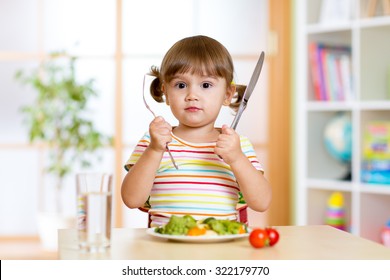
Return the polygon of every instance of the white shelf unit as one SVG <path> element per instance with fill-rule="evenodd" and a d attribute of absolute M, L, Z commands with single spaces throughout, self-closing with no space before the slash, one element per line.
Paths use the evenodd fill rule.
<path fill-rule="evenodd" d="M 378 120 L 390 121 L 390 87 L 388 89 L 390 65 L 390 16 L 376 16 L 368 18 L 364 16 L 368 0 L 351 0 L 351 19 L 337 24 L 321 23 L 319 19 L 322 0 L 295 0 L 294 23 L 295 34 L 294 55 L 294 96 L 295 100 L 294 117 L 294 156 L 295 222 L 300 225 L 324 224 L 328 198 L 333 191 L 341 191 L 344 195 L 347 226 L 351 233 L 380 243 L 380 231 L 390 217 L 390 185 L 368 184 L 361 181 L 362 142 L 364 129 L 368 122 Z M 353 99 L 346 101 L 316 101 L 311 79 L 308 47 L 310 42 L 344 45 L 351 46 L 352 53 Z M 349 168 L 331 157 L 325 148 L 323 140 L 324 127 L 333 115 L 341 111 L 351 115 L 353 144 L 351 166 L 351 180 L 340 179 Z"/>

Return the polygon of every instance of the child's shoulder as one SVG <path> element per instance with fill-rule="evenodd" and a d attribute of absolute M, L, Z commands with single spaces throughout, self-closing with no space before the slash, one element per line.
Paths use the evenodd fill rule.
<path fill-rule="evenodd" d="M 241 143 L 242 142 L 250 142 L 249 138 L 247 136 L 243 135 L 239 135 Z"/>
<path fill-rule="evenodd" d="M 245 151 L 245 149 L 249 149 L 252 150 L 253 148 L 253 146 L 250 140 L 247 136 L 241 135 L 240 136 L 240 142 L 241 146 Z"/>
<path fill-rule="evenodd" d="M 146 131 L 143 135 L 141 139 L 150 139 L 150 135 L 149 131 Z"/>

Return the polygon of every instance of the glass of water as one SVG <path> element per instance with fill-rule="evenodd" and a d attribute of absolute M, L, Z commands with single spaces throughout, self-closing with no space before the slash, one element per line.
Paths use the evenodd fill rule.
<path fill-rule="evenodd" d="M 81 249 L 90 252 L 104 252 L 111 244 L 111 231 L 112 209 L 112 175 L 105 173 L 80 173 L 76 175 L 77 199 L 77 221 L 79 245 Z"/>

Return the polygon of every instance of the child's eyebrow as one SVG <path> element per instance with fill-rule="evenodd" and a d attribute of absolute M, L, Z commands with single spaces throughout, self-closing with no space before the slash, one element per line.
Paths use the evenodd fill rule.
<path fill-rule="evenodd" d="M 173 80 L 183 80 L 185 78 L 184 75 L 180 74 L 175 74 L 177 75 L 172 76 L 170 80 L 172 81 Z"/>
<path fill-rule="evenodd" d="M 189 73 L 191 75 L 196 75 L 202 78 L 209 78 L 218 79 L 219 77 L 215 75 L 211 74 L 203 73 L 205 74 L 198 75 L 200 74 L 195 74 L 188 72 L 187 74 Z M 177 74 L 173 76 L 172 75 L 172 79 L 179 78 L 185 78 L 185 74 Z"/>
<path fill-rule="evenodd" d="M 200 76 L 203 78 L 209 78 L 218 79 L 218 76 L 211 74 L 204 74 Z"/>

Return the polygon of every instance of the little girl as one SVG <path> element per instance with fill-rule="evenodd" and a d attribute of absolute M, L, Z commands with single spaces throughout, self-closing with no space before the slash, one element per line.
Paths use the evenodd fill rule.
<path fill-rule="evenodd" d="M 171 215 L 192 215 L 196 220 L 211 217 L 222 219 L 237 219 L 236 206 L 240 190 L 249 208 L 258 211 L 265 211 L 269 207 L 271 199 L 271 187 L 263 175 L 263 170 L 257 158 L 251 143 L 246 137 L 240 136 L 226 124 L 219 128 L 214 127 L 217 118 L 222 106 L 229 106 L 234 109 L 238 108 L 246 87 L 233 84 L 234 67 L 231 56 L 224 46 L 214 39 L 204 36 L 195 36 L 180 40 L 172 46 L 163 59 L 160 69 L 152 67 L 150 74 L 155 77 L 150 88 L 153 98 L 158 102 L 166 102 L 179 124 L 174 128 L 160 116 L 155 118 L 149 125 L 149 130 L 140 140 L 125 166 L 128 171 L 122 183 L 121 193 L 124 203 L 130 208 L 142 207 L 149 197 L 151 226 L 159 226 L 167 223 Z M 174 166 L 167 151 L 167 143 L 170 151 L 178 167 Z"/>

